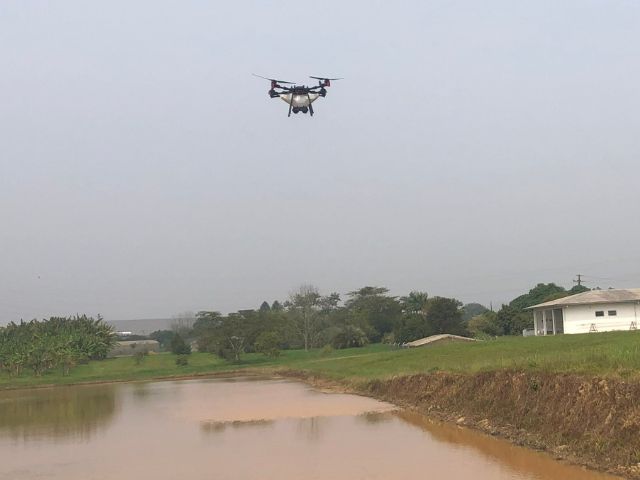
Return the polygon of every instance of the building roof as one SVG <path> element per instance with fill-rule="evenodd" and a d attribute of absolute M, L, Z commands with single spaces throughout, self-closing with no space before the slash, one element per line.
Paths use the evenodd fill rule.
<path fill-rule="evenodd" d="M 434 344 L 438 342 L 446 340 L 449 341 L 476 341 L 476 339 L 449 334 L 439 334 L 426 337 L 410 342 L 404 344 L 404 346 L 409 347 L 418 347 L 430 344 Z"/>
<path fill-rule="evenodd" d="M 607 303 L 615 303 L 636 302 L 640 301 L 640 288 L 632 289 L 620 289 L 598 290 L 593 290 L 557 299 L 528 307 L 528 309 L 532 309 L 550 307 L 558 307 L 574 305 L 581 305 Z"/>

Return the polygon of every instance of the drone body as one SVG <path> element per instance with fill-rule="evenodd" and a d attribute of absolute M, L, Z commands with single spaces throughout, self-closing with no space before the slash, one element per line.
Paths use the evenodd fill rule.
<path fill-rule="evenodd" d="M 325 97 L 327 93 L 326 88 L 330 87 L 332 80 L 339 80 L 338 78 L 334 79 L 319 77 L 310 77 L 319 81 L 319 85 L 310 87 L 295 85 L 294 83 L 262 77 L 254 74 L 254 75 L 267 80 L 271 81 L 271 87 L 268 93 L 271 98 L 279 98 L 289 105 L 288 117 L 292 113 L 296 114 L 300 113 L 314 115 L 312 103 L 321 97 Z"/>

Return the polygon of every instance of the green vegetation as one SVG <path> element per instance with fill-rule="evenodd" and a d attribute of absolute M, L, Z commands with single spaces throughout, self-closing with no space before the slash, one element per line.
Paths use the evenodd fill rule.
<path fill-rule="evenodd" d="M 246 353 L 261 352 L 274 357 L 280 350 L 299 349 L 308 350 L 329 345 L 336 349 L 358 347 L 381 342 L 393 345 L 399 345 L 430 335 L 446 333 L 485 339 L 508 335 L 521 336 L 524 330 L 532 327 L 531 313 L 524 308 L 534 304 L 586 290 L 581 285 L 568 291 L 556 284 L 537 284 L 528 293 L 518 297 L 494 312 L 477 303 L 463 304 L 456 299 L 437 296 L 431 297 L 426 292 L 414 291 L 403 297 L 391 296 L 385 287 L 367 286 L 348 293 L 344 302 L 337 293 L 322 295 L 314 285 L 302 285 L 283 303 L 276 301 L 270 306 L 265 300 L 257 310 L 242 310 L 225 316 L 215 311 L 200 311 L 191 330 L 183 329 L 182 334 L 197 342 L 199 351 L 213 353 L 234 363 L 240 362 Z M 151 337 L 166 338 L 166 332 L 155 332 Z"/>
<path fill-rule="evenodd" d="M 37 377 L 54 368 L 60 368 L 65 376 L 74 365 L 85 361 L 105 358 L 110 349 L 114 346 L 116 340 L 114 336 L 112 327 L 102 322 L 101 318 L 95 319 L 85 316 L 77 316 L 69 318 L 53 317 L 48 320 L 12 323 L 5 327 L 0 327 L 0 369 L 15 377 L 21 375 L 24 369 L 31 370 Z"/>
<path fill-rule="evenodd" d="M 272 373 L 284 369 L 296 370 L 340 380 L 355 381 L 387 378 L 392 376 L 439 371 L 466 373 L 516 369 L 535 372 L 566 373 L 628 378 L 640 378 L 640 332 L 610 332 L 579 335 L 564 335 L 541 337 L 505 337 L 477 343 L 449 343 L 413 349 L 403 349 L 381 344 L 373 344 L 365 347 L 345 349 L 318 348 L 306 352 L 302 349 L 284 351 L 277 357 L 270 357 L 257 353 L 246 354 L 239 363 L 231 363 L 207 353 L 192 353 L 187 365 L 176 365 L 177 356 L 167 353 L 150 355 L 139 365 L 130 357 L 92 361 L 85 365 L 78 365 L 68 376 L 56 371 L 50 371 L 39 377 L 29 376 L 12 377 L 6 373 L 0 374 L 0 388 L 90 382 L 141 380 L 177 376 L 201 375 L 249 371 L 256 373 Z"/>
<path fill-rule="evenodd" d="M 185 341 L 179 333 L 177 333 L 171 338 L 170 345 L 172 354 L 181 355 L 188 355 L 192 353 L 191 346 L 185 342 Z"/>
<path fill-rule="evenodd" d="M 127 368 L 104 371 L 105 377 L 94 376 L 91 369 L 83 368 L 78 381 L 97 379 L 110 380 L 208 372 L 253 366 L 288 366 L 301 369 L 300 361 L 310 362 L 318 355 L 318 348 L 330 346 L 333 350 L 323 349 L 323 360 L 357 357 L 367 358 L 383 349 L 384 356 L 369 359 L 387 364 L 397 357 L 401 360 L 397 373 L 403 373 L 403 368 L 413 371 L 409 358 L 422 358 L 423 353 L 389 352 L 404 343 L 426 336 L 443 333 L 471 336 L 492 341 L 503 336 L 518 335 L 531 326 L 531 313 L 522 309 L 530 305 L 574 292 L 551 283 L 538 285 L 495 313 L 478 304 L 463 305 L 456 299 L 429 295 L 425 292 L 413 291 L 402 297 L 390 296 L 387 288 L 368 286 L 348 293 L 344 303 L 336 292 L 324 296 L 312 285 L 302 285 L 284 302 L 262 303 L 257 310 L 243 310 L 225 315 L 215 311 L 202 311 L 197 314 L 184 314 L 171 330 L 158 331 L 150 335 L 175 355 L 190 355 L 193 340 L 197 343 L 199 353 L 212 353 L 229 364 L 212 359 L 209 363 L 199 357 L 191 362 L 181 359 L 162 366 L 159 357 L 147 359 L 144 354 L 136 354 L 132 359 L 137 371 L 127 373 Z M 0 328 L 0 369 L 15 377 L 21 377 L 24 369 L 29 370 L 37 377 L 59 367 L 64 375 L 70 374 L 70 369 L 90 360 L 104 358 L 115 341 L 112 329 L 99 320 L 83 316 L 68 319 L 56 318 L 41 322 L 35 321 Z M 458 355 L 468 371 L 477 362 L 460 352 L 475 352 L 487 348 L 497 348 L 481 361 L 495 365 L 495 358 L 508 358 L 508 341 L 501 339 L 489 347 L 451 347 L 454 355 Z M 459 368 L 428 357 L 428 369 L 448 368 L 454 370 Z M 538 357 L 530 359 L 526 351 L 512 359 L 537 365 Z M 16 379 L 5 383 L 30 384 L 31 380 Z M 303 350 L 310 353 L 302 358 L 297 350 Z M 381 342 L 389 347 L 378 346 L 364 347 Z M 357 355 L 345 350 L 359 348 Z M 133 364 L 125 359 L 124 367 Z"/>

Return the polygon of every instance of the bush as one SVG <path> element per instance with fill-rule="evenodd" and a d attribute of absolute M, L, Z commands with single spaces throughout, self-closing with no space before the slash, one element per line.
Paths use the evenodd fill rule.
<path fill-rule="evenodd" d="M 258 352 L 263 354 L 268 357 L 275 358 L 280 355 L 279 344 L 280 346 L 280 339 L 276 332 L 262 332 L 257 338 L 255 342 L 255 350 Z"/>
<path fill-rule="evenodd" d="M 182 367 L 187 366 L 188 366 L 188 356 L 186 355 L 178 355 L 175 361 L 176 366 Z"/>
<path fill-rule="evenodd" d="M 320 355 L 323 357 L 329 356 L 332 352 L 333 354 L 334 349 L 331 345 L 327 344 L 321 350 Z"/>
<path fill-rule="evenodd" d="M 144 360 L 148 353 L 147 351 L 139 351 L 135 353 L 134 358 L 136 365 L 140 365 Z"/>
<path fill-rule="evenodd" d="M 170 345 L 172 353 L 178 355 L 188 355 L 192 353 L 190 345 L 186 343 L 182 337 L 177 332 L 171 340 Z"/>
<path fill-rule="evenodd" d="M 475 316 L 468 321 L 468 331 L 476 338 L 483 339 L 488 336 L 491 337 L 501 335 L 503 332 L 498 322 L 496 313 L 489 311 L 482 314 Z"/>
<path fill-rule="evenodd" d="M 395 336 L 396 335 L 392 332 L 388 332 L 383 335 L 382 339 L 382 343 L 385 344 L 392 345 L 396 343 Z"/>
<path fill-rule="evenodd" d="M 99 315 L 97 319 L 83 315 L 68 318 L 52 316 L 49 320 L 12 323 L 0 328 L 0 371 L 5 370 L 9 375 L 18 376 L 26 369 L 31 369 L 36 376 L 40 376 L 52 369 L 62 366 L 63 374 L 67 375 L 73 366 L 91 360 L 103 359 L 117 342 L 112 327 L 104 323 Z"/>
<path fill-rule="evenodd" d="M 339 349 L 357 347 L 362 347 L 368 344 L 368 338 L 364 331 L 358 327 L 351 325 L 346 325 L 333 337 L 331 344 L 333 347 Z"/>

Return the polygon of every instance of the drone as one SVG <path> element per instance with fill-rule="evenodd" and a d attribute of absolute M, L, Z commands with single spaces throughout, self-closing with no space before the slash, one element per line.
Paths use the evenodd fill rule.
<path fill-rule="evenodd" d="M 325 97 L 327 93 L 326 88 L 331 87 L 331 81 L 341 80 L 341 78 L 330 78 L 310 76 L 313 79 L 318 80 L 319 84 L 315 86 L 308 87 L 303 85 L 297 85 L 293 82 L 273 79 L 254 74 L 254 76 L 271 81 L 271 87 L 268 93 L 271 98 L 280 98 L 289 105 L 288 117 L 290 117 L 292 112 L 296 114 L 300 113 L 314 115 L 314 111 L 312 103 L 320 97 Z"/>

